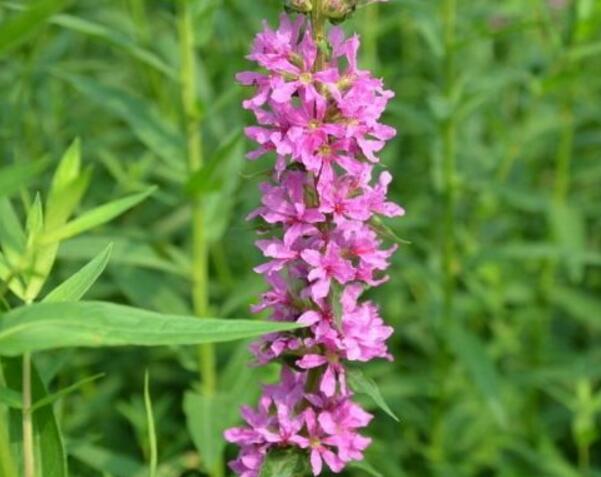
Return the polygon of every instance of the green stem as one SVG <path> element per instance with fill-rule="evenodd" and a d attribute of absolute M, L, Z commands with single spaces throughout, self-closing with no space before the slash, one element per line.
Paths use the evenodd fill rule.
<path fill-rule="evenodd" d="M 8 413 L 4 409 L 0 407 L 0 477 L 17 477 L 17 473 L 13 458 L 11 453 L 8 430 Z M 2 375 L 2 367 L 0 362 L 0 384 L 5 384 Z"/>
<path fill-rule="evenodd" d="M 441 121 L 439 131 L 442 143 L 443 215 L 442 271 L 443 306 L 442 321 L 437 323 L 437 329 L 440 346 L 437 358 L 437 364 L 439 376 L 437 397 L 432 410 L 432 430 L 430 438 L 430 457 L 436 466 L 445 463 L 445 447 L 444 443 L 445 433 L 444 418 L 448 404 L 448 390 L 447 383 L 451 362 L 445 343 L 448 328 L 452 325 L 453 311 L 453 298 L 455 290 L 454 265 L 455 257 L 455 212 L 456 180 L 455 176 L 456 136 L 455 112 L 451 111 L 448 117 Z M 442 19 L 444 27 L 444 43 L 445 51 L 442 74 L 443 88 L 446 99 L 450 104 L 453 93 L 455 77 L 454 52 L 456 16 L 456 0 L 444 0 L 442 12 Z"/>
<path fill-rule="evenodd" d="M 456 145 L 456 131 L 455 116 L 452 111 L 441 125 L 441 129 L 443 157 L 443 172 L 444 228 L 443 257 L 442 261 L 443 267 L 444 293 L 444 316 L 446 323 L 451 319 L 453 311 L 453 297 L 455 289 L 454 264 L 455 252 L 455 223 L 456 179 L 455 175 Z M 445 97 L 450 103 L 453 94 L 455 78 L 455 64 L 454 51 L 456 20 L 456 0 L 445 0 L 443 6 L 444 43 L 445 49 L 443 76 Z"/>
<path fill-rule="evenodd" d="M 35 477 L 35 457 L 34 448 L 33 427 L 32 414 L 31 410 L 32 402 L 31 375 L 31 353 L 24 353 L 22 360 L 22 403 L 23 407 L 22 412 L 23 449 L 24 477 Z"/>
<path fill-rule="evenodd" d="M 314 0 L 311 15 L 311 19 L 313 30 L 314 38 L 318 48 L 318 54 L 315 65 L 315 70 L 319 71 L 324 68 L 326 56 L 325 50 L 326 32 L 326 19 L 323 14 L 322 7 L 322 0 Z"/>
<path fill-rule="evenodd" d="M 588 445 L 578 445 L 578 467 L 582 473 L 583 477 L 588 476 L 590 472 L 590 449 Z"/>
<path fill-rule="evenodd" d="M 202 139 L 200 127 L 200 117 L 197 106 L 195 42 L 191 3 L 189 0 L 182 0 L 180 3 L 178 23 L 181 63 L 180 77 L 181 83 L 181 97 L 183 110 L 185 118 L 185 127 L 187 143 L 188 167 L 190 176 L 203 167 L 203 154 Z M 208 293 L 208 246 L 206 236 L 204 209 L 202 202 L 194 197 L 192 204 L 192 296 L 195 315 L 202 318 L 208 315 L 209 298 Z M 203 391 L 206 396 L 215 395 L 217 384 L 215 350 L 212 344 L 200 345 L 198 351 L 199 367 Z M 222 462 L 218 462 L 215 469 L 211 469 L 211 477 L 220 477 L 224 475 Z"/>

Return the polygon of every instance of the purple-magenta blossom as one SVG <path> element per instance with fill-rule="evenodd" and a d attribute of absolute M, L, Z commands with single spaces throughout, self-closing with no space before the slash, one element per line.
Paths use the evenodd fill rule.
<path fill-rule="evenodd" d="M 263 68 L 263 72 L 240 72 L 238 82 L 254 88 L 256 94 L 242 104 L 255 114 L 257 124 L 246 129 L 246 135 L 259 146 L 247 156 L 253 160 L 274 151 L 276 159 L 271 180 L 260 185 L 262 205 L 248 216 L 264 225 L 261 239 L 256 244 L 268 261 L 254 269 L 264 277 L 269 287 L 252 311 L 269 311 L 271 320 L 296 322 L 305 326 L 301 331 L 268 334 L 250 346 L 258 364 L 280 361 L 283 369 L 279 383 L 265 386 L 257 409 L 242 407 L 243 426 L 226 430 L 225 439 L 240 446 L 238 458 L 229 465 L 241 477 L 257 477 L 265 458 L 272 449 L 293 448 L 306 453 L 314 475 L 319 475 L 325 466 L 337 474 L 350 462 L 360 460 L 371 441 L 360 433 L 373 417 L 352 401 L 353 395 L 346 382 L 348 362 L 365 362 L 376 358 L 393 359 L 385 343 L 394 330 L 381 319 L 376 304 L 360 299 L 364 289 L 386 282 L 390 258 L 398 246 L 385 246 L 372 221 L 377 216 L 400 217 L 405 211 L 387 198 L 392 176 L 385 170 L 374 180 L 373 173 L 380 152 L 396 131 L 379 120 L 393 94 L 368 71 L 360 70 L 357 63 L 359 39 L 356 35 L 346 39 L 341 28 L 333 27 L 328 34 L 329 53 L 318 62 L 319 49 L 313 39 L 310 22 L 300 15 L 294 20 L 283 14 L 277 31 L 266 27 L 257 35 L 249 58 Z"/>

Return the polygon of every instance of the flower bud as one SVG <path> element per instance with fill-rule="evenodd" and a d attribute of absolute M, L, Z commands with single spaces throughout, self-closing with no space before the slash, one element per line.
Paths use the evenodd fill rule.
<path fill-rule="evenodd" d="M 290 10 L 301 13 L 308 13 L 312 11 L 313 7 L 312 0 L 286 0 L 285 6 L 287 10 Z"/>
<path fill-rule="evenodd" d="M 348 18 L 354 11 L 358 4 L 358 0 L 323 0 L 322 7 L 324 15 L 334 23 L 342 22 Z"/>

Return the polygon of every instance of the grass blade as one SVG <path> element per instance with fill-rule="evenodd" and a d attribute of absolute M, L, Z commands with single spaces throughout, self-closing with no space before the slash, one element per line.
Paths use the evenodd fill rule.
<path fill-rule="evenodd" d="M 144 384 L 144 399 L 147 422 L 149 445 L 150 460 L 149 467 L 149 477 L 156 477 L 157 473 L 158 462 L 157 439 L 156 434 L 155 423 L 149 386 L 149 375 L 148 370 L 146 370 Z"/>

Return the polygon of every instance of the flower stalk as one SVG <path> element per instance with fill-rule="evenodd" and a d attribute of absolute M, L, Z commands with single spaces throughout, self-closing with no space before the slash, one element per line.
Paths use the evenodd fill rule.
<path fill-rule="evenodd" d="M 181 93 L 181 101 L 184 114 L 187 148 L 188 169 L 190 176 L 203 167 L 203 148 L 200 124 L 200 115 L 197 107 L 195 44 L 192 10 L 190 1 L 186 0 L 180 2 L 178 17 L 181 67 L 180 71 Z M 205 224 L 204 206 L 200 198 L 194 197 L 191 204 L 192 210 L 192 296 L 194 312 L 198 317 L 203 318 L 208 316 L 209 301 L 208 286 L 208 247 Z M 207 396 L 212 396 L 216 393 L 217 382 L 215 348 L 211 343 L 198 346 L 198 362 L 203 393 Z M 211 469 L 211 477 L 221 477 L 223 473 L 223 465 L 219 462 L 215 469 Z"/>

